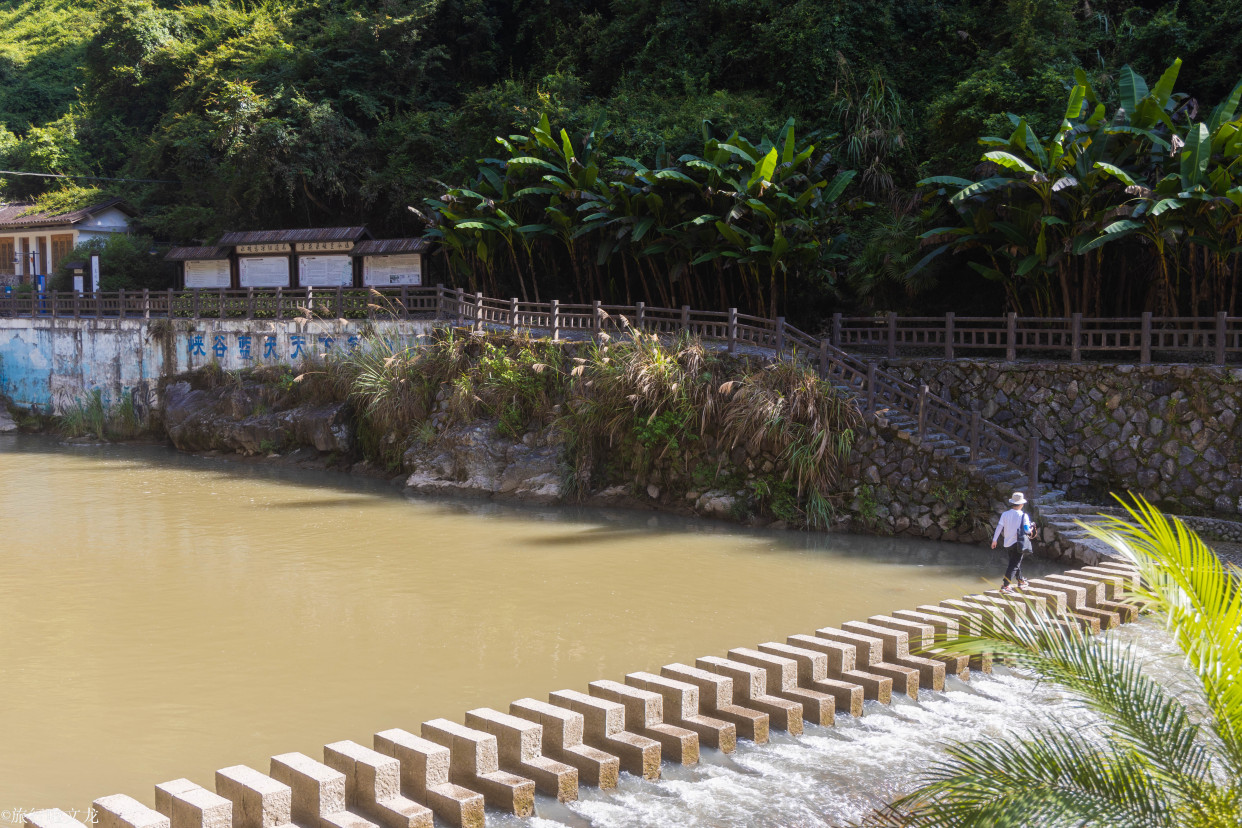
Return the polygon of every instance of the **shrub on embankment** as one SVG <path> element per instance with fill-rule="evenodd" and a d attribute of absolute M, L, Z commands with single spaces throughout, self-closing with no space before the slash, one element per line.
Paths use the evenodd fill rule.
<path fill-rule="evenodd" d="M 176 413 L 165 426 L 179 447 L 201 450 L 216 448 L 252 452 L 291 449 L 289 435 L 277 436 L 290 410 L 336 407 L 353 428 L 354 442 L 331 449 L 341 459 L 361 457 L 392 473 L 414 471 L 419 448 L 434 447 L 466 427 L 491 429 L 490 441 L 557 446 L 562 495 L 575 500 L 619 486 L 638 496 L 661 491 L 660 500 L 694 506 L 706 492 L 719 492 L 706 511 L 740 519 L 758 513 L 796 524 L 825 527 L 853 496 L 840 477 L 861 419 L 855 405 L 803 364 L 727 356 L 689 338 L 666 344 L 645 333 L 594 342 L 551 342 L 523 337 L 468 334 L 449 330 L 417 348 L 397 349 L 375 336 L 354 350 L 320 357 L 296 374 L 280 365 L 233 374 L 212 367 L 165 381 L 181 413 L 185 394 L 196 394 L 196 404 L 250 423 L 250 429 L 208 427 L 213 417 Z"/>

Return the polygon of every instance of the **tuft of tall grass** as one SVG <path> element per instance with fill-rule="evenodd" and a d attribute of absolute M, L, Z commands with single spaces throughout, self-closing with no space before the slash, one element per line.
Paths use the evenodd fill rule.
<path fill-rule="evenodd" d="M 114 439 L 121 440 L 132 439 L 140 435 L 143 429 L 134 406 L 132 392 L 126 390 L 116 404 L 109 406 L 105 400 L 101 389 L 96 388 L 86 395 L 77 399 L 57 420 L 57 430 L 66 437 L 79 437 L 91 435 L 101 440 Z"/>

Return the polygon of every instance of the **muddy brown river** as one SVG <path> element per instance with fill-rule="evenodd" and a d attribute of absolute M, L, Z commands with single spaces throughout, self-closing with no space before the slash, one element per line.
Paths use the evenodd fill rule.
<path fill-rule="evenodd" d="M 242 762 L 266 771 L 270 755 L 297 750 L 319 758 L 324 743 L 347 738 L 370 745 L 371 733 L 394 726 L 417 732 L 420 721 L 441 716 L 460 721 L 464 711 L 483 704 L 505 710 L 510 700 L 646 670 L 882 612 L 962 595 L 997 581 L 1002 562 L 983 547 L 883 538 L 757 530 L 650 513 L 410 499 L 388 485 L 341 476 L 182 455 L 162 448 L 63 446 L 48 438 L 0 435 L 0 828 L 19 811 L 50 807 L 84 810 L 93 798 L 125 792 L 151 805 L 153 784 L 185 776 L 210 788 L 214 769 Z M 632 786 L 607 800 L 589 797 L 568 823 L 605 825 Z"/>

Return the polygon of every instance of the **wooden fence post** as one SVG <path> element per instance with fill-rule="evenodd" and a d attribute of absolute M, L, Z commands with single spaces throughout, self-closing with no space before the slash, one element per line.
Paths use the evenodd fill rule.
<path fill-rule="evenodd" d="M 869 362 L 867 367 L 866 382 L 866 412 L 871 412 L 875 410 L 876 384 L 876 368 L 874 363 Z"/>
<path fill-rule="evenodd" d="M 636 329 L 640 332 L 644 330 L 645 320 L 645 302 L 641 301 L 636 303 Z"/>
<path fill-rule="evenodd" d="M 1016 352 L 1017 338 L 1016 323 L 1017 316 L 1016 312 L 1010 312 L 1007 316 L 1007 335 L 1006 360 L 1011 362 L 1016 360 Z"/>
<path fill-rule="evenodd" d="M 919 391 L 918 424 L 918 435 L 921 442 L 924 438 L 926 433 L 926 417 L 927 399 L 930 388 L 925 384 L 921 384 Z"/>
<path fill-rule="evenodd" d="M 738 314 L 737 308 L 731 306 L 728 310 L 727 332 L 728 338 L 728 353 L 732 355 L 736 353 L 737 338 Z"/>
<path fill-rule="evenodd" d="M 838 348 L 842 348 L 842 323 L 843 325 L 842 315 L 839 311 L 832 315 L 831 344 Z"/>
<path fill-rule="evenodd" d="M 193 302 L 192 300 L 192 318 L 196 319 L 200 318 L 200 305 L 201 303 L 200 292 L 197 288 L 192 291 Z M 279 287 L 278 289 L 278 296 L 279 294 Z"/>
<path fill-rule="evenodd" d="M 689 305 L 683 305 L 681 308 L 681 321 L 682 331 L 689 334 L 690 326 L 690 311 L 691 309 Z"/>
<path fill-rule="evenodd" d="M 409 319 L 410 313 L 409 289 L 408 285 L 402 285 L 400 294 L 401 314 L 401 319 Z"/>
<path fill-rule="evenodd" d="M 896 356 L 897 313 L 890 311 L 887 316 L 888 327 L 887 332 L 887 353 L 889 359 L 894 359 Z"/>
<path fill-rule="evenodd" d="M 1140 347 L 1140 363 L 1144 365 L 1150 364 L 1151 360 L 1152 322 L 1152 313 L 1148 311 L 1142 313 L 1141 318 Z"/>
<path fill-rule="evenodd" d="M 167 318 L 172 319 L 174 316 L 174 289 L 169 288 L 166 295 L 167 301 Z"/>
<path fill-rule="evenodd" d="M 122 319 L 126 318 L 127 313 L 124 289 L 118 289 L 118 318 Z"/>
<path fill-rule="evenodd" d="M 550 318 L 549 322 L 551 331 L 551 337 L 553 341 L 559 340 L 559 301 L 553 298 L 550 302 Z"/>
<path fill-rule="evenodd" d="M 1081 343 L 1082 321 L 1082 314 L 1074 312 L 1071 318 L 1071 361 L 1077 363 L 1081 361 Z"/>
<path fill-rule="evenodd" d="M 459 287 L 454 291 L 455 305 L 456 327 L 462 327 L 464 323 L 464 315 L 463 311 L 464 301 L 464 289 Z"/>
<path fill-rule="evenodd" d="M 276 289 L 275 304 L 276 302 L 275 318 L 278 320 L 283 319 L 283 288 L 279 286 Z"/>
<path fill-rule="evenodd" d="M 54 290 L 50 292 L 51 300 L 50 299 L 51 310 L 51 316 L 54 321 L 58 318 L 58 310 L 57 306 L 58 302 L 58 291 Z"/>
<path fill-rule="evenodd" d="M 821 379 L 827 379 L 828 375 L 829 355 L 829 341 L 826 339 L 821 339 L 819 347 L 819 375 Z"/>
<path fill-rule="evenodd" d="M 603 328 L 603 320 L 600 300 L 594 300 L 592 306 L 592 324 L 593 338 L 598 340 Z"/>
<path fill-rule="evenodd" d="M 1038 487 L 1039 483 L 1038 479 L 1040 459 L 1039 458 L 1039 441 L 1037 436 L 1031 436 L 1028 441 L 1029 466 L 1028 473 L 1028 486 L 1029 490 L 1028 499 L 1034 501 L 1038 496 L 1039 489 Z"/>
<path fill-rule="evenodd" d="M 509 326 L 511 331 L 517 329 L 519 301 L 517 297 L 512 297 L 510 301 L 509 316 Z"/>
<path fill-rule="evenodd" d="M 335 290 L 333 318 L 339 319 L 343 317 L 343 287 L 338 285 Z"/>
<path fill-rule="evenodd" d="M 436 318 L 439 319 L 444 315 L 444 285 L 441 283 L 437 283 L 436 288 Z"/>
<path fill-rule="evenodd" d="M 150 320 L 150 301 L 149 288 L 144 288 L 142 300 L 143 308 L 143 316 L 144 320 Z"/>
<path fill-rule="evenodd" d="M 955 356 L 955 312 L 947 312 L 945 315 L 945 341 L 944 345 L 945 351 L 945 359 L 952 360 Z"/>
<path fill-rule="evenodd" d="M 781 316 L 776 317 L 775 331 L 776 343 L 775 341 L 776 352 L 778 359 L 782 358 L 785 347 L 785 317 Z"/>
<path fill-rule="evenodd" d="M 973 410 L 971 413 L 970 432 L 969 436 L 970 444 L 970 462 L 975 463 L 979 462 L 980 444 L 980 437 L 981 415 L 978 410 Z"/>
<path fill-rule="evenodd" d="M 81 306 L 81 293 L 74 291 L 73 317 L 76 319 L 80 318 Z"/>
<path fill-rule="evenodd" d="M 226 318 L 225 301 L 225 292 L 223 288 L 217 290 L 217 318 L 222 319 Z"/>
<path fill-rule="evenodd" d="M 1226 363 L 1227 351 L 1226 353 L 1227 333 L 1227 311 L 1218 311 L 1216 315 L 1215 348 L 1215 363 L 1220 366 L 1224 366 Z"/>
<path fill-rule="evenodd" d="M 484 300 L 481 292 L 476 291 L 474 304 L 473 317 L 473 329 L 477 331 L 483 329 L 484 323 Z"/>

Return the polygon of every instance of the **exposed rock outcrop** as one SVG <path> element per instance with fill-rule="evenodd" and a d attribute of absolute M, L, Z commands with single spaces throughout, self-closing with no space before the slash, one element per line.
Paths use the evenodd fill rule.
<path fill-rule="evenodd" d="M 414 492 L 479 497 L 494 496 L 543 503 L 557 502 L 562 496 L 562 468 L 559 442 L 551 429 L 527 433 L 521 441 L 499 434 L 493 423 L 476 423 L 453 427 L 439 433 L 434 443 L 412 447 L 403 456 L 403 465 L 409 476 L 405 485 Z"/>
<path fill-rule="evenodd" d="M 271 411 L 260 385 L 230 385 L 208 390 L 195 389 L 186 381 L 167 384 L 163 396 L 163 420 L 166 433 L 177 448 L 186 451 L 205 451 L 216 450 L 246 454 L 268 453 L 303 446 L 312 447 L 320 452 L 346 454 L 352 449 L 354 437 L 345 403 L 333 403 L 317 406 L 306 406 Z"/>

